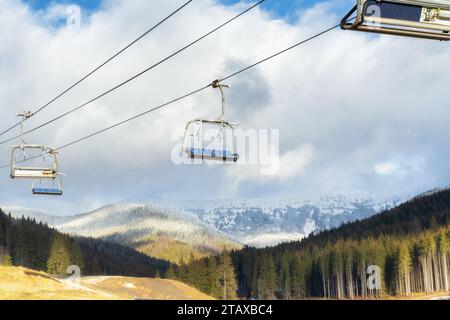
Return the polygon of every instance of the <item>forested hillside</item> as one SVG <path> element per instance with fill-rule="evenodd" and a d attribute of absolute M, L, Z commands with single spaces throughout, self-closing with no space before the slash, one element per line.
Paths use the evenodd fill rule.
<path fill-rule="evenodd" d="M 227 300 L 236 299 L 238 288 L 234 265 L 229 252 L 224 251 L 220 254 L 196 260 L 192 260 L 187 264 L 183 263 L 171 266 L 166 275 L 166 278 L 178 280 L 193 286 L 205 293 L 216 298 Z"/>
<path fill-rule="evenodd" d="M 450 224 L 450 189 L 414 198 L 394 208 L 363 220 L 345 224 L 338 228 L 334 228 L 309 237 L 306 241 L 292 243 L 293 246 L 299 248 L 307 246 L 311 243 L 317 245 L 322 244 L 340 239 L 362 239 L 370 236 L 375 237 L 382 235 L 386 235 L 399 236 L 403 235 L 416 234 L 426 230 L 436 229 L 442 226 L 445 227 Z"/>
<path fill-rule="evenodd" d="M 0 264 L 7 265 L 22 266 L 28 268 L 47 272 L 51 274 L 61 276 L 65 275 L 68 265 L 76 265 L 80 267 L 83 275 L 116 275 L 139 276 L 154 276 L 158 273 L 164 273 L 169 266 L 168 262 L 151 258 L 132 249 L 116 244 L 94 239 L 68 236 L 57 231 L 43 224 L 30 219 L 14 219 L 0 210 Z"/>
<path fill-rule="evenodd" d="M 290 243 L 264 249 L 246 248 L 231 254 L 240 294 L 259 299 L 296 299 L 310 297 L 339 298 L 378 297 L 388 295 L 408 295 L 414 292 L 431 293 L 450 290 L 450 191 L 446 190 L 434 194 L 414 199 L 393 209 L 368 219 L 344 225 L 338 228 L 313 235 L 303 241 Z M 379 288 L 368 287 L 367 274 L 369 266 L 377 266 L 381 272 Z M 199 274 L 209 274 L 211 268 L 215 269 L 215 262 L 204 258 L 201 262 L 196 262 Z M 190 281 L 203 291 L 205 279 L 199 279 L 197 283 L 194 276 Z"/>

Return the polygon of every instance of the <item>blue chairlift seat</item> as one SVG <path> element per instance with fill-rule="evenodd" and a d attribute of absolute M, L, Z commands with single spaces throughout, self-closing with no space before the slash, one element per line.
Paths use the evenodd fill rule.
<path fill-rule="evenodd" d="M 234 153 L 227 150 L 210 149 L 188 148 L 187 147 L 186 152 L 190 158 L 195 159 L 204 159 L 222 161 L 228 161 L 237 162 L 239 158 L 239 155 Z"/>
<path fill-rule="evenodd" d="M 33 188 L 32 191 L 34 195 L 50 195 L 61 196 L 63 195 L 63 191 L 61 189 L 53 188 L 43 188 L 39 187 L 41 188 Z"/>

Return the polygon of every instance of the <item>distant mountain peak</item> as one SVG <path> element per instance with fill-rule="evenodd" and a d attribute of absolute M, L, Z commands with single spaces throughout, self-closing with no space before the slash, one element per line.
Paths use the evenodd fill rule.
<path fill-rule="evenodd" d="M 91 237 L 112 238 L 121 243 L 127 242 L 132 243 L 140 239 L 158 234 L 166 239 L 172 239 L 188 245 L 202 246 L 211 242 L 220 243 L 242 243 L 255 246 L 275 245 L 281 242 L 298 240 L 312 233 L 338 226 L 345 223 L 366 218 L 400 204 L 404 200 L 397 198 L 388 199 L 365 192 L 355 192 L 339 191 L 326 196 L 298 199 L 253 199 L 177 201 L 177 205 L 163 201 L 134 201 L 111 204 L 86 213 L 62 218 L 54 217 L 30 210 L 14 208 L 13 212 L 17 215 L 31 216 L 64 232 Z"/>
<path fill-rule="evenodd" d="M 261 199 L 235 200 L 219 200 L 197 201 L 185 204 L 184 210 L 194 212 L 203 221 L 232 236 L 249 245 L 260 246 L 274 245 L 282 242 L 298 240 L 314 232 L 328 229 L 352 221 L 366 218 L 400 204 L 404 200 L 397 198 L 387 199 L 364 192 L 341 192 L 333 193 L 327 196 L 319 196 L 307 199 L 285 199 L 281 200 Z"/>

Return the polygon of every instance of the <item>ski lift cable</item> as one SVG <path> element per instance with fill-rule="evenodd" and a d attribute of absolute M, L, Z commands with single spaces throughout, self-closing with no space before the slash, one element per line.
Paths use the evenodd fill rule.
<path fill-rule="evenodd" d="M 187 45 L 142 71 L 128 79 L 88 101 L 60 115 L 37 126 L 22 133 L 26 135 L 40 129 L 77 111 L 87 106 L 109 94 L 141 76 L 160 65 L 169 60 L 175 56 L 186 50 L 207 37 L 221 29 L 266 1 L 267 0 L 261 0 L 244 11 L 233 17 L 217 27 L 191 42 Z M 18 135 L 11 138 L 1 141 L 0 145 L 10 142 L 20 137 L 22 137 Z"/>
<path fill-rule="evenodd" d="M 68 143 L 53 150 L 58 151 L 66 148 L 86 140 L 110 130 L 117 127 L 146 115 L 170 105 L 174 103 L 185 99 L 200 92 L 212 87 L 214 83 L 218 83 L 216 79 L 215 81 L 207 85 L 178 97 L 165 103 L 153 108 L 121 121 L 105 128 L 83 137 Z M 291 46 L 265 58 L 251 65 L 229 75 L 218 81 L 223 81 L 231 78 L 272 59 L 296 48 L 304 44 L 330 32 L 340 26 L 340 24 L 338 24 L 314 35 Z M 28 161 L 43 155 L 37 155 L 22 161 L 18 161 L 18 163 Z M 8 168 L 11 165 L 7 164 L 7 165 L 0 166 L 0 169 Z"/>
<path fill-rule="evenodd" d="M 141 40 L 149 34 L 171 18 L 183 9 L 194 0 L 189 0 L 166 17 L 153 26 L 142 34 L 106 60 L 89 72 L 84 76 L 69 87 L 60 93 L 48 102 L 42 106 L 32 113 L 28 119 L 39 113 L 48 107 L 59 99 L 67 93 L 76 87 L 109 63 L 119 56 L 128 49 Z M 18 122 L 4 131 L 0 132 L 0 136 L 5 134 L 17 127 L 22 123 Z"/>
<path fill-rule="evenodd" d="M 338 24 L 308 38 L 289 47 L 272 55 L 253 64 L 234 73 L 219 80 L 219 82 L 221 82 L 225 81 L 242 73 L 259 65 L 280 55 L 306 43 L 327 33 L 341 26 Z"/>

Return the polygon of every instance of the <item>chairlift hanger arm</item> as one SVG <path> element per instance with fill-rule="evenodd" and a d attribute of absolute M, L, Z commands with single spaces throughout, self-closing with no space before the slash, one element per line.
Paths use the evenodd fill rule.
<path fill-rule="evenodd" d="M 21 113 L 17 113 L 16 116 L 21 118 L 20 125 L 20 137 L 23 144 L 27 144 L 26 143 L 24 139 L 24 133 L 23 126 L 24 122 L 30 118 L 33 114 L 31 111 L 25 111 L 25 110 Z"/>
<path fill-rule="evenodd" d="M 223 121 L 223 119 L 225 115 L 225 103 L 226 103 L 224 90 L 222 89 L 227 88 L 229 89 L 230 87 L 229 85 L 223 84 L 219 81 L 221 80 L 214 80 L 211 84 L 212 88 L 217 89 L 219 89 L 221 93 L 221 98 L 222 106 L 221 113 L 217 119 L 219 121 Z"/>

